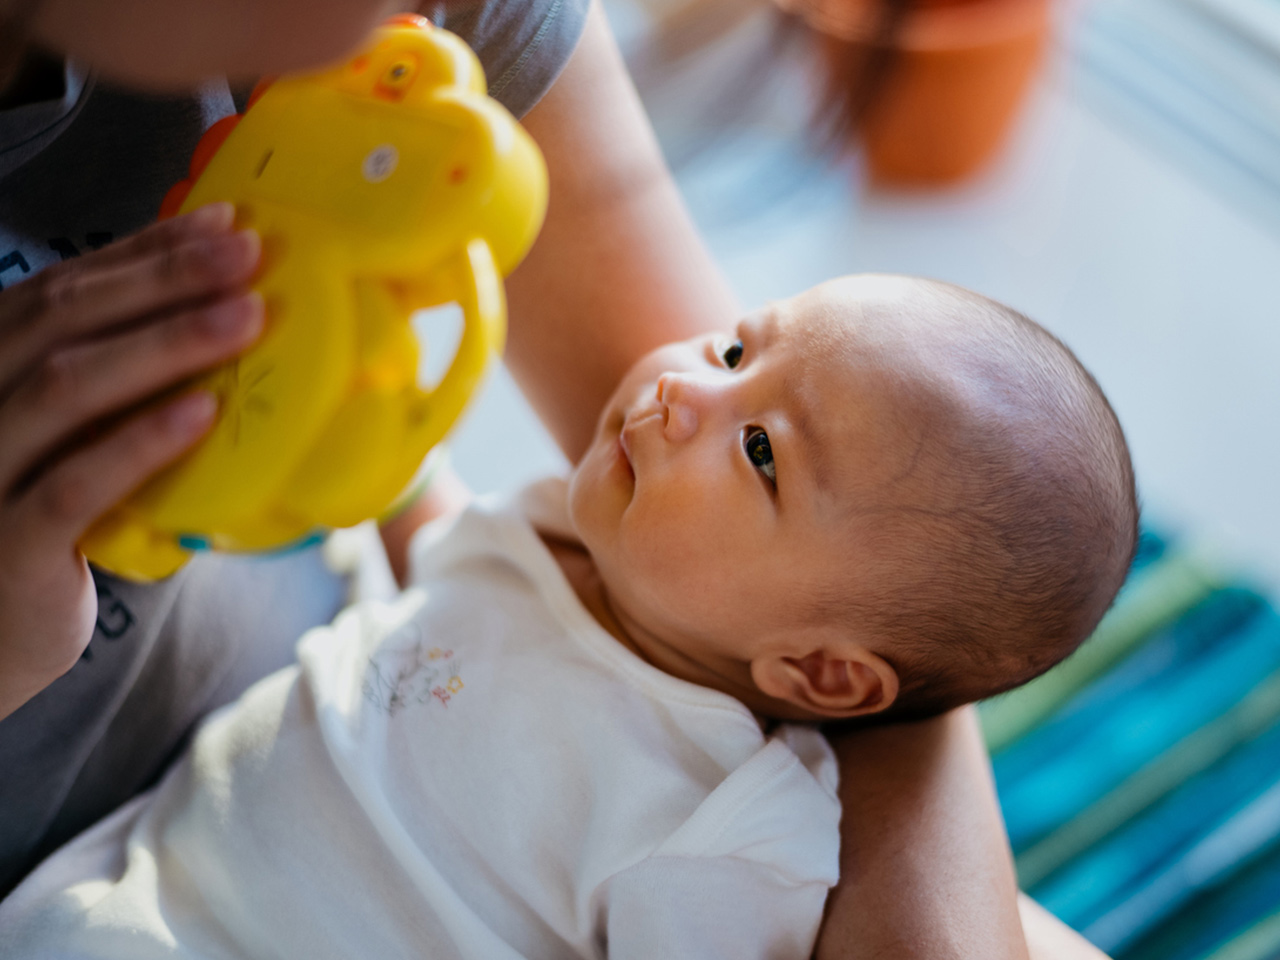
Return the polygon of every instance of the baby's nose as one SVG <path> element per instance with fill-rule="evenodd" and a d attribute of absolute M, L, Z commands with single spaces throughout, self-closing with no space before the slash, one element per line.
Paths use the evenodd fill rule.
<path fill-rule="evenodd" d="M 688 377 L 668 372 L 659 378 L 657 386 L 657 398 L 663 409 L 664 434 L 669 441 L 678 442 L 688 440 L 697 433 L 699 418 L 699 388 Z"/>

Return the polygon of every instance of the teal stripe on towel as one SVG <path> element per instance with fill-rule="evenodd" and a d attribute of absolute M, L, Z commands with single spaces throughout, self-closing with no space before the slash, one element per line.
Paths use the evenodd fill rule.
<path fill-rule="evenodd" d="M 1280 847 L 1273 846 L 1269 853 L 1246 866 L 1172 914 L 1168 920 L 1124 950 L 1124 960 L 1204 960 L 1240 940 L 1276 911 L 1280 898 Z M 1258 960 L 1273 960 L 1280 955 L 1280 930 L 1273 934 L 1269 953 L 1254 954 Z M 1260 930 L 1253 938 L 1255 952 L 1266 944 Z"/>
<path fill-rule="evenodd" d="M 1114 707 L 1113 712 L 1065 752 L 1047 761 L 1042 768 L 1001 792 L 1008 832 L 1016 852 L 1057 828 L 1117 786 L 1133 772 L 1202 725 L 1220 715 L 1280 665 L 1280 617 L 1270 607 L 1243 630 L 1224 639 L 1219 647 L 1180 665 Z"/>
<path fill-rule="evenodd" d="M 1123 951 L 1161 923 L 1171 918 L 1194 898 L 1229 882 L 1235 874 L 1252 864 L 1267 865 L 1275 851 L 1280 851 L 1280 781 L 1214 830 L 1177 860 L 1084 930 L 1084 935 L 1106 952 Z M 1212 916 L 1221 938 L 1232 927 L 1241 927 L 1240 920 L 1222 916 L 1222 910 L 1228 904 L 1217 904 Z M 1190 931 L 1161 931 L 1160 939 L 1166 942 L 1164 950 L 1189 943 Z M 1269 900 L 1280 892 L 1280 884 L 1260 892 Z M 1207 930 L 1203 922 L 1192 922 L 1192 930 Z M 1168 958 L 1167 952 L 1149 954 Z M 1249 884 L 1249 888 L 1257 892 L 1255 884 Z"/>
<path fill-rule="evenodd" d="M 1202 960 L 1273 960 L 1280 955 L 1280 906 L 1274 912 L 1252 927 L 1216 949 Z"/>
<path fill-rule="evenodd" d="M 1067 751 L 1115 710 L 1115 703 L 1121 703 L 1180 664 L 1199 655 L 1241 629 L 1267 608 L 1267 601 L 1254 591 L 1240 588 L 1225 588 L 1214 592 L 1168 627 L 1158 632 L 1113 670 L 1085 689 L 1068 703 L 1057 715 L 994 758 L 993 767 L 1001 792 L 1008 791 L 1043 765 L 1047 759 Z"/>
<path fill-rule="evenodd" d="M 1046 882 L 1034 886 L 1020 873 L 1020 879 L 1032 896 L 1067 923 L 1078 928 L 1089 925 L 1165 864 L 1174 860 L 1218 823 L 1270 787 L 1280 775 L 1273 761 L 1280 753 L 1280 722 L 1272 724 L 1196 776 L 1190 778 L 1143 815 L 1132 820 L 1099 845 L 1070 862 Z M 1258 703 L 1274 716 L 1280 688 L 1280 674 L 1276 674 L 1257 692 L 1263 699 L 1239 705 L 1251 711 Z M 1103 819 L 1123 818 L 1124 790 L 1141 792 L 1145 788 L 1140 775 L 1097 805 L 1102 808 L 1115 796 L 1122 806 L 1114 815 L 1100 808 Z M 1089 812 L 1063 826 L 1062 833 L 1087 829 Z M 1183 743 L 1191 742 L 1205 731 L 1199 731 Z"/>

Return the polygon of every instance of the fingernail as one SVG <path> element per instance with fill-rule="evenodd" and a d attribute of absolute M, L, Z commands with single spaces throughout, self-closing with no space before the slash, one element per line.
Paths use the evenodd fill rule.
<path fill-rule="evenodd" d="M 166 408 L 164 415 L 167 426 L 176 433 L 191 434 L 202 430 L 212 421 L 217 409 L 217 403 L 213 394 L 205 389 L 187 395 L 175 401 Z"/>
<path fill-rule="evenodd" d="M 261 295 L 254 290 L 214 304 L 206 309 L 201 316 L 201 322 L 207 332 L 220 339 L 238 339 L 255 336 L 261 328 L 263 317 L 263 303 Z"/>
<path fill-rule="evenodd" d="M 207 263 L 217 274 L 227 276 L 239 276 L 250 270 L 257 261 L 261 248 L 261 242 L 255 230 L 241 230 L 234 233 L 212 239 L 207 242 Z"/>
<path fill-rule="evenodd" d="M 192 225 L 202 229 L 215 230 L 224 230 L 230 228 L 234 220 L 235 210 L 233 205 L 228 202 L 218 202 L 208 204 L 198 208 L 189 215 Z"/>

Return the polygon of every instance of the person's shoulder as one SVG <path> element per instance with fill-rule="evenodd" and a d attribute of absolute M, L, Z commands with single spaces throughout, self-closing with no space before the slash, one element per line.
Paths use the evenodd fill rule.
<path fill-rule="evenodd" d="M 590 0 L 482 0 L 471 4 L 439 3 L 440 13 L 433 19 L 468 42 L 483 64 L 490 95 L 500 102 L 518 118 L 526 114 L 551 87 L 572 54 L 582 33 Z"/>

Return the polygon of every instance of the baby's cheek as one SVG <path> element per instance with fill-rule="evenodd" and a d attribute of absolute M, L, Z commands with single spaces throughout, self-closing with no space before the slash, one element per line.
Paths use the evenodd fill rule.
<path fill-rule="evenodd" d="M 716 543 L 716 538 L 699 526 L 680 522 L 679 518 L 669 517 L 665 523 L 651 525 L 638 529 L 627 541 L 625 554 L 634 577 L 648 588 L 648 592 L 674 610 L 682 610 L 692 605 L 702 605 L 725 572 L 725 553 Z"/>

